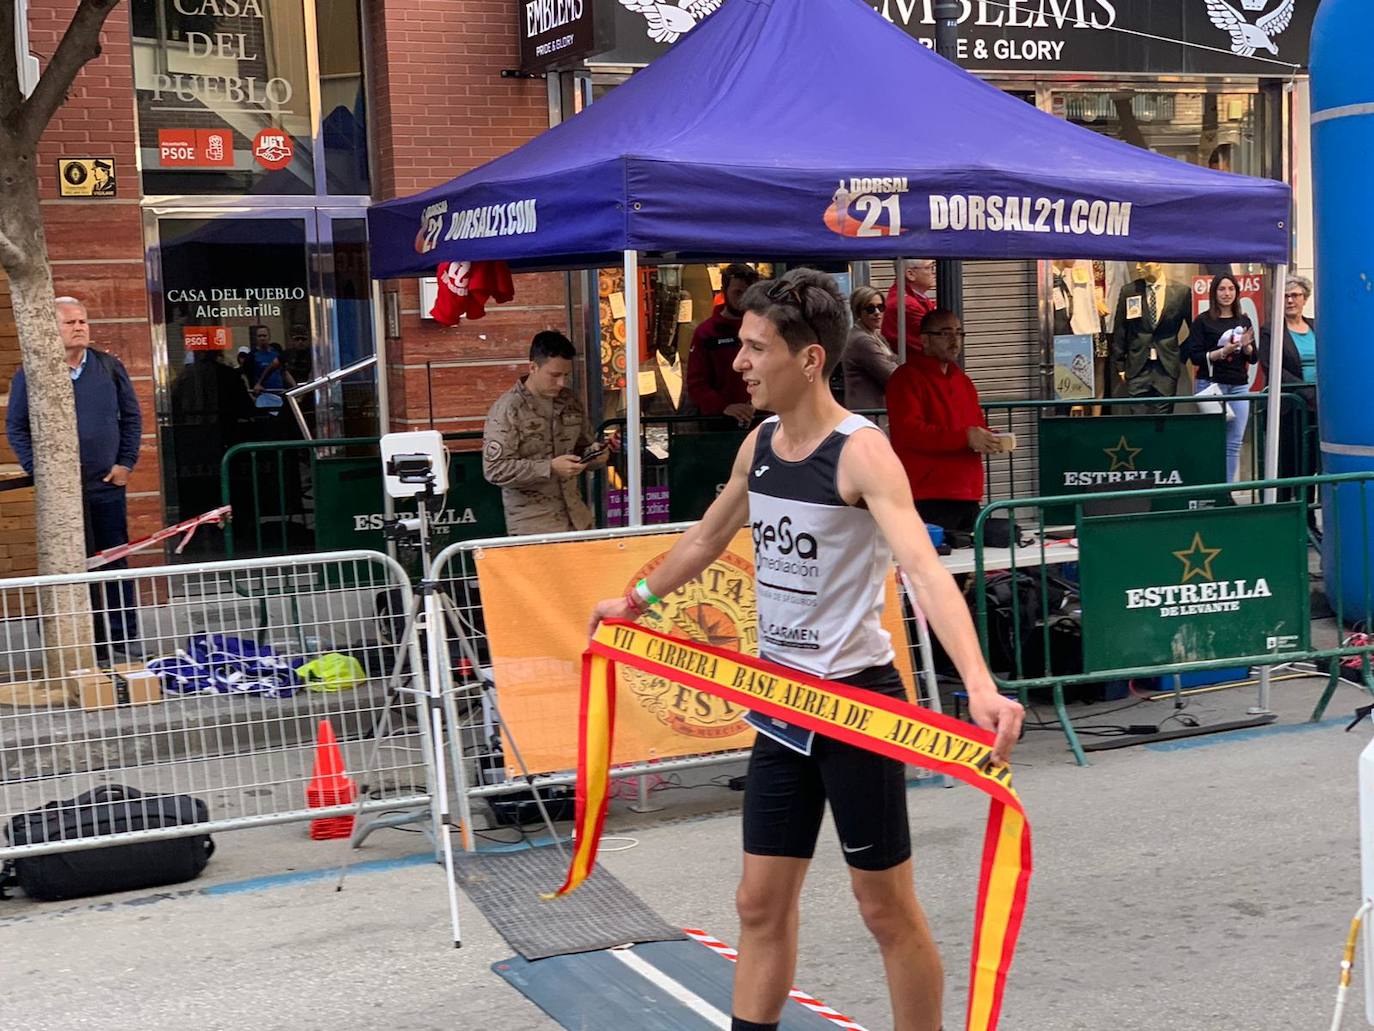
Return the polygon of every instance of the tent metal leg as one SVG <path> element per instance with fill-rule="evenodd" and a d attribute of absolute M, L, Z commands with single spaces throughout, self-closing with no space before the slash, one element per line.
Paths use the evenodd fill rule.
<path fill-rule="evenodd" d="M 908 330 L 906 314 L 905 289 L 906 258 L 899 258 L 894 261 L 895 280 L 897 287 L 896 295 L 898 308 L 896 312 L 897 328 L 897 354 L 899 364 L 905 364 L 907 356 L 907 340 Z"/>
<path fill-rule="evenodd" d="M 1287 267 L 1277 263 L 1273 269 L 1273 306 L 1270 317 L 1270 352 L 1268 358 L 1269 379 L 1267 383 L 1264 468 L 1263 475 L 1266 480 L 1275 480 L 1279 474 L 1279 449 L 1281 434 L 1281 403 L 1283 331 L 1285 321 L 1283 296 L 1286 285 Z M 1270 713 L 1271 671 L 1268 665 L 1260 668 L 1256 704 L 1247 710 L 1252 716 Z M 1277 488 L 1269 487 L 1263 491 L 1264 504 L 1274 504 L 1277 499 Z"/>
<path fill-rule="evenodd" d="M 628 249 L 624 253 L 624 289 L 626 328 L 625 351 L 626 358 L 625 391 L 626 406 L 627 526 L 640 526 L 643 522 L 642 504 L 643 488 L 642 456 L 643 452 L 639 386 L 639 362 L 640 342 L 638 252 Z"/>

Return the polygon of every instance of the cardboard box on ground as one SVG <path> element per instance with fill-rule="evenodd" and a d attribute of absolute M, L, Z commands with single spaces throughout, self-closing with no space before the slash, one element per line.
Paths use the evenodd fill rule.
<path fill-rule="evenodd" d="M 75 704 L 83 709 L 92 710 L 157 703 L 163 699 L 160 678 L 146 669 L 142 662 L 129 662 L 102 669 L 75 670 L 67 679 L 41 679 L 0 683 L 0 705 L 29 708 Z"/>

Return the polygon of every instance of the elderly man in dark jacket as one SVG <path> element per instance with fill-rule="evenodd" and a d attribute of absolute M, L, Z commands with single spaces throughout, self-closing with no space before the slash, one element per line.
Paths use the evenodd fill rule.
<path fill-rule="evenodd" d="M 74 297 L 59 297 L 54 303 L 73 388 L 79 441 L 87 555 L 128 543 L 126 486 L 138 458 L 142 429 L 140 408 L 126 370 L 118 358 L 90 347 L 90 329 L 85 305 Z M 139 634 L 132 581 L 105 584 L 103 603 L 98 591 L 92 590 L 98 652 L 103 653 L 106 642 L 117 650 L 129 651 Z M 21 367 L 11 384 L 6 423 L 8 441 L 26 472 L 32 474 L 34 465 L 27 384 Z M 127 568 L 127 558 L 105 564 L 106 569 Z"/>

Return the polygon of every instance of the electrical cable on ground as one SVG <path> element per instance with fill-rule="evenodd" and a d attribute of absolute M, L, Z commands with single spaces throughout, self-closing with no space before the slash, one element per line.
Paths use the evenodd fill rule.
<path fill-rule="evenodd" d="M 1339 1031 L 1343 1016 L 1354 964 L 1359 933 L 1362 924 L 1371 908 L 1371 902 L 1366 900 L 1357 911 L 1352 920 L 1340 966 L 1341 971 L 1338 986 L 1335 1009 L 1330 1027 L 1331 1031 Z"/>

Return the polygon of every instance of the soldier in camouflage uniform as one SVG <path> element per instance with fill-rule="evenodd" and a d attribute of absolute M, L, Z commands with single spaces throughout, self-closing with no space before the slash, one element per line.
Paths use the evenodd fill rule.
<path fill-rule="evenodd" d="M 593 442 L 583 404 L 567 386 L 576 352 L 571 342 L 559 332 L 546 331 L 536 334 L 531 344 L 529 372 L 490 407 L 484 428 L 483 473 L 488 482 L 501 488 L 508 532 L 512 534 L 554 533 L 591 528 L 595 519 L 579 492 L 579 475 L 606 463 L 606 451 L 584 463 L 581 459 Z"/>

